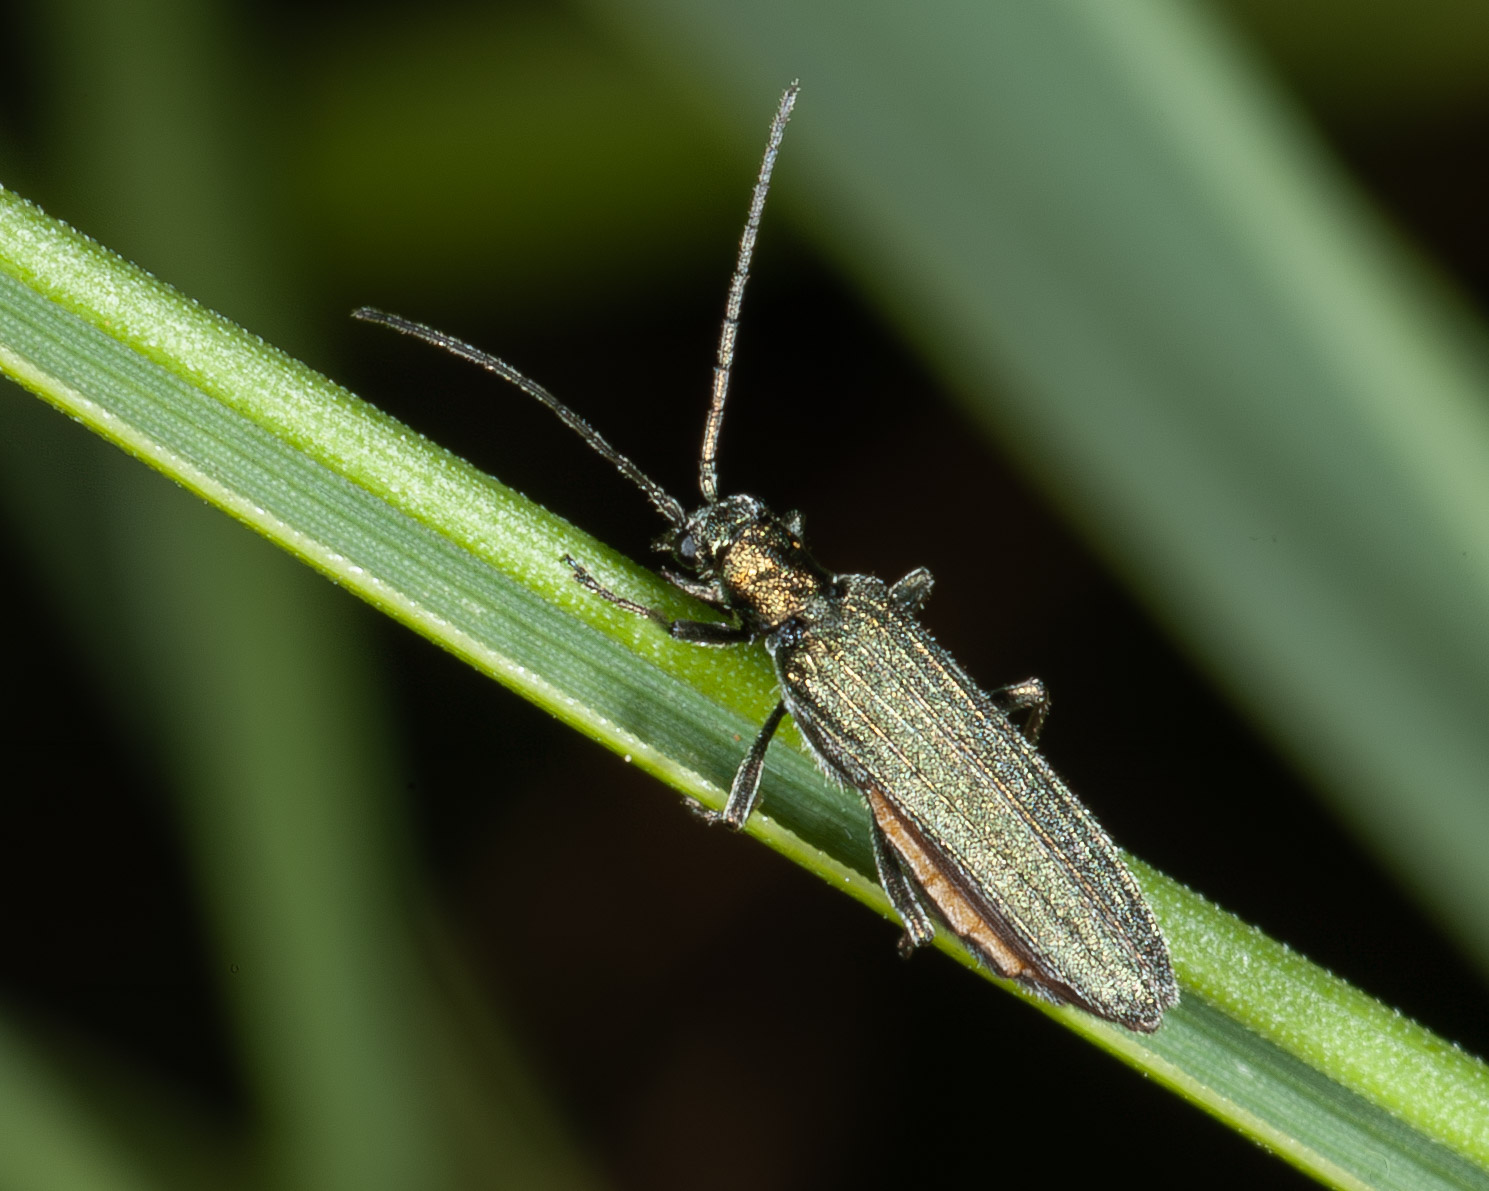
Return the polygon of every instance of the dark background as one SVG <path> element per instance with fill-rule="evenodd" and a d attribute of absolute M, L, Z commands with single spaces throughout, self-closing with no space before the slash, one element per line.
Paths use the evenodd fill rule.
<path fill-rule="evenodd" d="M 397 729 L 409 846 L 434 909 L 581 1151 L 612 1184 L 625 1187 L 938 1185 L 999 1179 L 1005 1163 L 1066 1186 L 1129 1172 L 1153 1186 L 1249 1186 L 1302 1180 L 1245 1140 L 935 954 L 897 961 L 892 927 L 752 842 L 698 826 L 672 793 L 420 639 L 342 595 L 338 605 L 372 652 Z M 967 424 L 891 327 L 786 222 L 767 216 L 749 298 L 721 466 L 724 486 L 805 511 L 818 556 L 831 567 L 892 577 L 926 564 L 938 579 L 925 619 L 975 676 L 992 686 L 1037 673 L 1055 698 L 1045 752 L 1124 847 L 1470 1051 L 1489 1052 L 1482 979 L 1473 969 L 1009 465 Z M 253 1116 L 212 950 L 159 759 L 127 729 L 22 535 L 10 534 L 2 601 L 10 623 L 2 714 L 11 782 L 0 841 L 0 994 L 40 1031 L 152 1073 L 223 1120 Z M 708 185 L 704 212 L 678 234 L 684 248 L 646 277 L 604 252 L 598 291 L 569 294 L 521 274 L 533 298 L 492 299 L 502 277 L 410 278 L 399 264 L 380 287 L 376 259 L 346 277 L 335 245 L 317 244 L 316 212 L 282 219 L 302 323 L 288 345 L 374 403 L 633 557 L 644 558 L 657 521 L 643 499 L 539 408 L 455 362 L 341 317 L 369 300 L 423 318 L 496 351 L 569 401 L 670 490 L 690 497 L 720 311 L 751 174 L 729 162 Z M 1268 7 L 1235 14 L 1353 175 L 1395 223 L 1480 302 L 1489 281 L 1486 91 L 1396 105 L 1321 65 Z M 45 53 L 0 76 L 5 181 L 129 255 L 100 196 L 75 188 L 84 168 L 64 162 Z M 253 70 L 292 79 L 331 30 L 389 18 L 397 9 L 324 3 L 235 11 Z M 19 45 L 56 45 L 56 23 L 18 7 Z M 973 508 L 996 508 L 997 534 L 969 544 L 965 520 Z M 743 1037 L 724 1029 L 726 1007 L 753 1006 Z M 85 443 L 75 468 L 110 450 Z"/>

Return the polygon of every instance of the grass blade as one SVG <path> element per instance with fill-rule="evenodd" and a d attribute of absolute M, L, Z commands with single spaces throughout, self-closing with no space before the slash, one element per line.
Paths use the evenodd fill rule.
<path fill-rule="evenodd" d="M 6 192 L 0 192 L 0 367 L 43 397 L 212 501 L 366 599 L 689 795 L 720 805 L 745 738 L 773 702 L 768 664 L 759 651 L 701 651 L 670 641 L 643 623 L 587 596 L 570 581 L 560 556 L 572 552 L 623 593 L 680 612 L 684 599 L 657 579 L 364 404 L 337 386 L 130 266 Z M 1396 1187 L 1489 1186 L 1489 1069 L 1162 877 L 1143 875 L 1171 939 L 1187 999 L 1157 1036 L 1142 1040 L 1068 1010 L 1045 1010 L 1284 1154 L 1290 1161 L 1337 1185 Z M 771 817 L 760 816 L 751 829 L 774 847 L 883 912 L 883 899 L 872 881 L 862 801 L 826 782 L 800 749 L 779 749 L 768 765 Z"/>

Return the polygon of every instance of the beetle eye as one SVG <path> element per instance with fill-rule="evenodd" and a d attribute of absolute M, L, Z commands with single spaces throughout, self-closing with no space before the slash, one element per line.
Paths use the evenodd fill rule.
<path fill-rule="evenodd" d="M 679 557 L 685 562 L 690 564 L 697 562 L 697 542 L 691 534 L 685 534 L 678 544 L 677 549 Z"/>

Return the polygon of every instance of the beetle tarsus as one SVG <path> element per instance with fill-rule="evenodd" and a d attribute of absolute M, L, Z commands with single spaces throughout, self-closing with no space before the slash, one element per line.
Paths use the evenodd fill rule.
<path fill-rule="evenodd" d="M 695 798 L 687 797 L 683 800 L 684 807 L 694 816 L 710 826 L 720 825 L 725 822 L 724 815 L 720 812 L 706 806 Z"/>

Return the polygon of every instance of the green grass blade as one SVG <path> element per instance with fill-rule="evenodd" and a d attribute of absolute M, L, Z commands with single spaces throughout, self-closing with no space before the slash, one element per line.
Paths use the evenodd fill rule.
<path fill-rule="evenodd" d="M 0 191 L 0 367 L 41 396 L 223 508 L 368 600 L 686 793 L 719 806 L 746 738 L 773 702 L 770 668 L 759 650 L 702 651 L 680 644 L 576 588 L 560 558 L 572 552 L 623 593 L 678 611 L 685 601 L 662 582 L 354 398 L 344 390 L 82 238 L 10 193 Z M 1420 1187 L 1489 1186 L 1489 1069 L 1159 876 L 1144 874 L 1174 947 L 1186 1000 L 1155 1038 L 1140 1039 L 1068 1010 L 1045 1010 L 1316 1174 L 1341 1186 Z M 883 898 L 872 882 L 862 801 L 826 782 L 799 747 L 770 753 L 767 811 L 751 827 L 774 847 L 883 912 Z"/>

